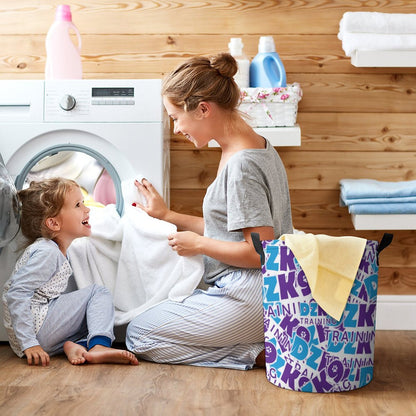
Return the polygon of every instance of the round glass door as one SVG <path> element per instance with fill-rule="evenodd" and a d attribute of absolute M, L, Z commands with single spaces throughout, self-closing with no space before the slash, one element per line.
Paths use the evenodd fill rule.
<path fill-rule="evenodd" d="M 17 195 L 17 191 L 5 167 L 2 157 L 0 156 L 0 193 L 1 197 L 0 202 L 0 250 L 10 242 L 18 233 L 20 226 L 20 203 Z"/>
<path fill-rule="evenodd" d="M 65 146 L 58 146 L 47 149 L 33 157 L 27 164 L 23 170 L 16 179 L 16 185 L 17 189 L 23 189 L 29 186 L 30 182 L 55 177 L 64 177 L 73 180 L 79 184 L 84 195 L 84 202 L 88 206 L 102 207 L 111 204 L 115 204 L 118 212 L 121 216 L 124 207 L 119 176 L 112 165 L 101 155 L 97 152 L 86 147 L 67 145 Z"/>

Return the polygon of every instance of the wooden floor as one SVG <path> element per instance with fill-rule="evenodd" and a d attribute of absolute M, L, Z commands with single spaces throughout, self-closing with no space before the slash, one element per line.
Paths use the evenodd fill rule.
<path fill-rule="evenodd" d="M 0 416 L 30 415 L 77 416 L 113 415 L 117 416 L 176 415 L 212 415 L 219 416 L 246 415 L 250 416 L 261 415 L 320 415 L 416 415 L 416 331 L 377 331 L 376 336 L 374 379 L 370 384 L 360 389 L 349 392 L 323 394 L 295 392 L 279 388 L 267 381 L 264 370 L 241 371 L 155 364 L 143 362 L 138 367 L 117 365 L 95 365 L 71 366 L 64 357 L 53 357 L 49 368 L 29 367 L 24 360 L 17 358 L 6 343 L 0 344 Z"/>

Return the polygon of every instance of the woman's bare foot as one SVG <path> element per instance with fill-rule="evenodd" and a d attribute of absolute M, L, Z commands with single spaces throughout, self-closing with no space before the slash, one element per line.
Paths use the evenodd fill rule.
<path fill-rule="evenodd" d="M 134 354 L 126 350 L 121 350 L 103 346 L 101 345 L 95 345 L 95 346 L 88 351 L 89 352 L 84 352 L 83 357 L 85 358 L 86 362 L 94 364 L 106 363 L 125 364 L 137 365 L 140 363 L 137 359 Z"/>
<path fill-rule="evenodd" d="M 68 360 L 71 364 L 76 365 L 84 364 L 86 360 L 84 356 L 84 355 L 87 351 L 86 348 L 81 345 L 75 343 L 71 341 L 66 341 L 64 344 L 63 348 Z"/>

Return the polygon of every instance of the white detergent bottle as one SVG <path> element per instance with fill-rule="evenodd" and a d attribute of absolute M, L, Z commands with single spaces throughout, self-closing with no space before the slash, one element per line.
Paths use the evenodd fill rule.
<path fill-rule="evenodd" d="M 286 87 L 286 74 L 284 66 L 278 54 L 275 50 L 275 44 L 272 36 L 261 36 L 259 42 L 258 53 L 251 62 L 250 69 L 250 87 L 274 88 L 281 87 Z"/>
<path fill-rule="evenodd" d="M 47 56 L 45 70 L 45 79 L 82 79 L 82 66 L 80 53 L 81 49 L 81 37 L 79 31 L 72 22 L 72 17 L 69 5 L 58 5 L 56 12 L 55 19 L 46 36 L 46 54 Z M 75 45 L 71 37 L 71 32 L 75 33 L 79 45 Z"/>
<path fill-rule="evenodd" d="M 246 55 L 244 54 L 243 49 L 244 45 L 241 38 L 231 38 L 228 45 L 229 49 L 229 52 L 234 58 L 237 62 L 238 70 L 234 77 L 235 81 L 240 88 L 249 88 L 249 74 L 250 62 Z"/>

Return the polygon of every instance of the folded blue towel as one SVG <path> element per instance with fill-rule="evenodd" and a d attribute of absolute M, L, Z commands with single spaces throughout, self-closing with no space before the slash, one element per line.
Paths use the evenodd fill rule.
<path fill-rule="evenodd" d="M 364 214 L 368 215 L 375 214 L 416 214 L 416 203 L 412 203 L 402 203 L 380 204 L 376 203 L 370 204 L 356 204 L 348 205 L 349 212 L 352 214 Z"/>
<path fill-rule="evenodd" d="M 390 198 L 386 197 L 374 198 L 366 198 L 348 199 L 346 204 L 340 197 L 340 206 L 352 205 L 361 204 L 381 204 L 404 203 L 416 203 L 416 196 L 412 197 L 396 197 Z"/>
<path fill-rule="evenodd" d="M 384 182 L 371 179 L 340 179 L 341 194 L 340 197 L 344 205 L 350 205 L 350 202 L 357 199 L 361 200 L 371 198 L 397 198 L 416 197 L 416 180 L 411 181 L 391 182 Z M 407 201 L 403 200 L 403 202 L 410 202 L 412 201 Z"/>

